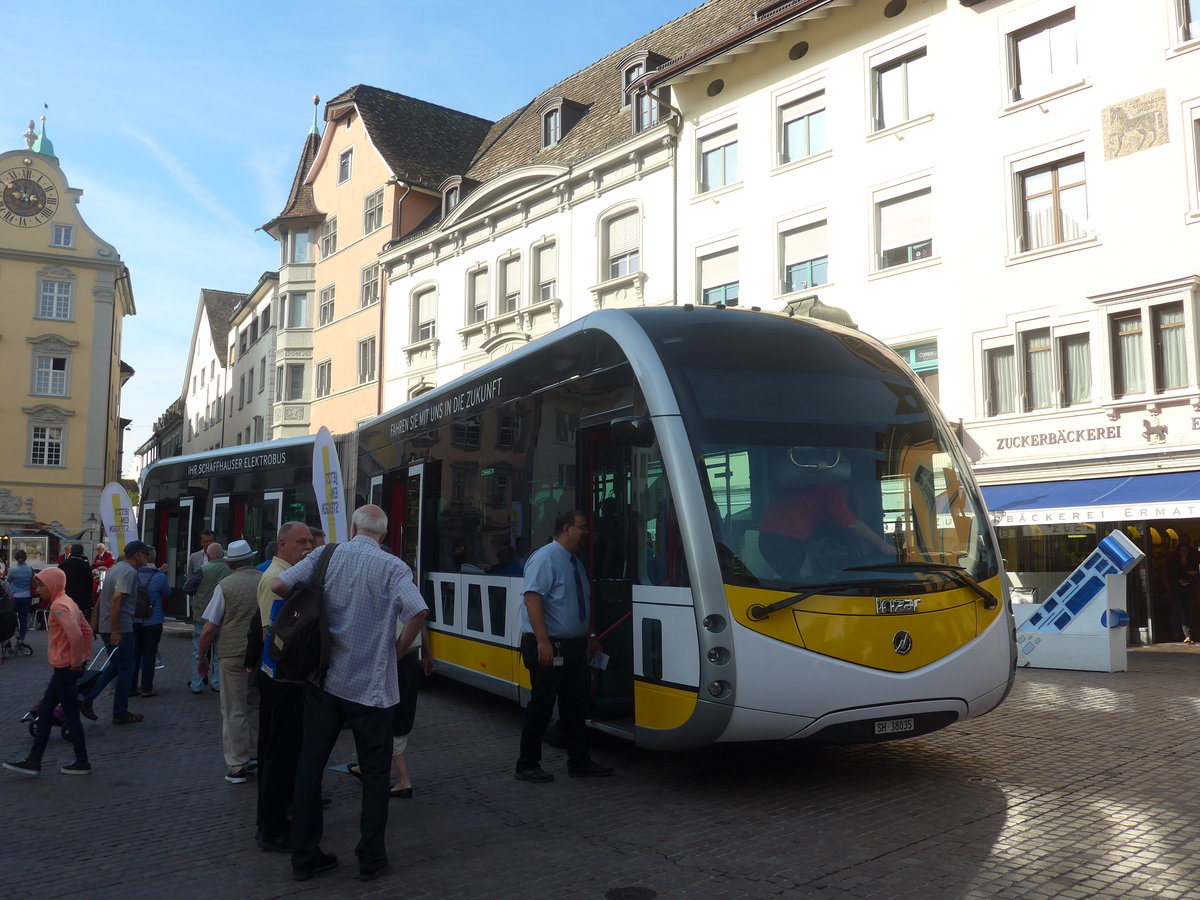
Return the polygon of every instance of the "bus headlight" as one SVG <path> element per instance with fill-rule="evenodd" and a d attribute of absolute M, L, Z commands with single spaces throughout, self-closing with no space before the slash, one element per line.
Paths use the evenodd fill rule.
<path fill-rule="evenodd" d="M 718 698 L 724 696 L 730 691 L 730 687 L 729 683 L 723 680 L 717 680 L 709 683 L 707 687 L 708 691 L 713 698 Z"/>
<path fill-rule="evenodd" d="M 703 625 L 705 629 L 713 633 L 720 633 L 724 631 L 726 626 L 726 621 L 723 616 L 713 614 L 705 617 L 703 621 Z"/>

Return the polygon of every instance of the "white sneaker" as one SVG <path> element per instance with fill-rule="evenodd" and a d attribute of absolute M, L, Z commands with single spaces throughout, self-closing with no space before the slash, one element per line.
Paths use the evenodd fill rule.
<path fill-rule="evenodd" d="M 240 784 L 249 781 L 249 775 L 247 769 L 243 767 L 239 767 L 234 769 L 230 769 L 224 779 L 231 784 Z"/>

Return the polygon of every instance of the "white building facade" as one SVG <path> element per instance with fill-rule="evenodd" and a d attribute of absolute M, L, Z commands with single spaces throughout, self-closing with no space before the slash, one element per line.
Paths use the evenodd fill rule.
<path fill-rule="evenodd" d="M 258 442 L 269 439 L 274 408 L 273 387 L 275 372 L 276 346 L 275 312 L 279 277 L 277 272 L 267 272 L 233 314 L 228 335 L 227 360 L 229 364 L 226 405 L 226 446 Z"/>
<path fill-rule="evenodd" d="M 224 447 L 224 427 L 227 375 L 227 338 L 234 309 L 248 298 L 246 294 L 202 289 L 198 304 L 188 362 L 185 369 L 183 389 L 183 454 L 190 454 Z"/>
<path fill-rule="evenodd" d="M 1013 581 L 1046 597 L 1107 532 L 1119 528 L 1141 543 L 1150 558 L 1133 579 L 1131 609 L 1142 638 L 1176 638 L 1166 600 L 1165 555 L 1200 527 L 1200 382 L 1197 310 L 1200 250 L 1197 136 L 1200 132 L 1200 43 L 1195 4 L 1157 1 L 1131 11 L 1116 0 L 933 3 L 878 0 L 850 5 L 815 2 L 770 7 L 735 35 L 654 72 L 649 85 L 669 88 L 682 114 L 678 203 L 680 300 L 750 304 L 779 312 L 810 296 L 846 311 L 864 329 L 894 346 L 933 388 L 950 420 L 957 421 L 996 522 Z"/>

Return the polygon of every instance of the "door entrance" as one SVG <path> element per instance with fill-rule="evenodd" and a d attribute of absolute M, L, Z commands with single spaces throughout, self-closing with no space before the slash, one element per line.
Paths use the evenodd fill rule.
<path fill-rule="evenodd" d="M 593 718 L 632 733 L 634 724 L 632 596 L 636 556 L 630 513 L 632 482 L 632 447 L 612 441 L 611 426 L 605 425 L 579 432 L 579 444 L 583 458 L 585 511 L 591 523 L 591 539 L 586 550 L 592 581 L 595 631 L 609 659 L 607 668 L 595 672 Z"/>

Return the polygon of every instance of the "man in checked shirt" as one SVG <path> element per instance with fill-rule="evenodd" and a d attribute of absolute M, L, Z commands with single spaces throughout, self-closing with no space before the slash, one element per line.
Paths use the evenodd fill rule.
<path fill-rule="evenodd" d="M 428 611 L 414 581 L 410 567 L 378 546 L 388 527 L 387 515 L 377 506 L 367 505 L 353 512 L 350 541 L 334 546 L 325 575 L 325 608 L 330 634 L 329 663 L 323 686 L 305 685 L 303 735 L 293 797 L 292 862 L 294 879 L 302 882 L 337 866 L 336 854 L 322 852 L 321 779 L 343 723 L 348 723 L 354 736 L 362 778 L 361 838 L 356 848 L 360 881 L 371 881 L 388 867 L 384 837 L 388 813 L 392 736 L 392 709 L 399 701 L 396 659 L 407 652 Z M 270 586 L 275 593 L 285 598 L 297 583 L 309 579 L 323 554 L 332 551 L 329 545 L 317 548 L 302 561 L 279 575 Z M 404 626 L 398 639 L 392 625 L 398 618 Z"/>

